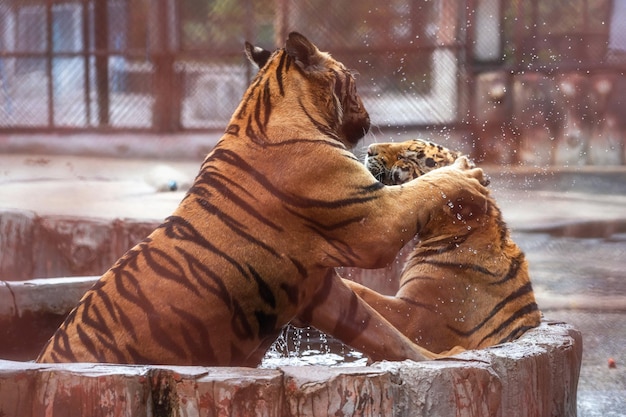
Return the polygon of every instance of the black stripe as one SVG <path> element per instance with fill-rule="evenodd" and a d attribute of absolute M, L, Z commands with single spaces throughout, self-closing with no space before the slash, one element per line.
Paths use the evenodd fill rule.
<path fill-rule="evenodd" d="M 240 104 L 240 108 L 235 117 L 240 120 L 247 114 L 247 109 L 249 102 L 255 98 L 255 93 L 259 86 L 263 78 L 261 77 L 262 72 L 260 71 L 254 79 L 245 94 Z"/>
<path fill-rule="evenodd" d="M 126 361 L 124 354 L 119 350 L 118 342 L 114 339 L 105 339 L 100 333 L 96 333 L 95 336 L 98 341 L 100 346 L 105 348 L 111 353 L 115 355 L 116 358 L 117 359 L 111 362 L 121 363 L 125 363 Z M 101 348 L 102 356 L 101 360 L 105 359 L 104 353 Z M 107 357 L 106 361 L 111 361 Z"/>
<path fill-rule="evenodd" d="M 511 264 L 509 265 L 509 269 L 506 275 L 500 280 L 489 284 L 490 285 L 499 285 L 505 283 L 514 278 L 518 275 L 521 266 L 523 262 L 525 257 L 524 253 L 520 251 L 520 252 L 515 258 L 511 260 Z"/>
<path fill-rule="evenodd" d="M 407 285 L 417 280 L 422 281 L 435 281 L 439 280 L 439 278 L 427 276 L 412 276 L 410 279 L 402 278 L 402 282 L 400 284 L 399 288 L 402 288 Z"/>
<path fill-rule="evenodd" d="M 332 288 L 334 275 L 335 273 L 334 269 L 329 269 L 325 276 L 322 284 L 315 293 L 311 299 L 307 307 L 300 312 L 298 316 L 299 319 L 308 324 L 310 324 L 312 320 L 313 311 L 326 300 Z"/>
<path fill-rule="evenodd" d="M 88 352 L 90 354 L 97 360 L 104 360 L 104 358 L 100 356 L 100 354 L 97 349 L 95 345 L 88 334 L 84 331 L 80 325 L 76 325 L 76 332 L 82 344 Z"/>
<path fill-rule="evenodd" d="M 268 336 L 276 333 L 277 315 L 272 313 L 268 314 L 257 309 L 254 313 L 259 327 L 257 338 L 262 339 Z"/>
<path fill-rule="evenodd" d="M 263 94 L 264 117 L 261 126 L 264 137 L 266 134 L 266 128 L 273 108 L 271 101 L 271 94 L 269 82 L 267 82 L 264 89 Z"/>
<path fill-rule="evenodd" d="M 342 342 L 349 343 L 361 335 L 368 326 L 371 319 L 370 315 L 364 318 L 359 321 L 355 321 L 356 313 L 359 307 L 360 299 L 354 292 L 351 296 L 347 312 L 340 317 L 340 319 L 335 326 L 332 333 L 334 335 L 341 335 Z"/>
<path fill-rule="evenodd" d="M 173 313 L 180 317 L 185 329 L 182 333 L 186 344 L 192 353 L 195 360 L 201 360 L 205 364 L 217 363 L 217 358 L 211 346 L 211 340 L 206 323 L 197 316 L 188 310 L 180 309 L 174 306 L 170 306 Z M 189 331 L 188 326 L 192 327 L 193 331 Z"/>
<path fill-rule="evenodd" d="M 287 73 L 289 71 L 292 64 L 295 60 L 286 53 L 283 48 L 283 50 L 282 51 L 286 57 L 285 73 Z M 295 67 L 298 68 L 299 70 L 299 67 Z"/>
<path fill-rule="evenodd" d="M 230 134 L 235 136 L 239 136 L 240 126 L 236 124 L 230 124 L 227 128 L 225 132 L 226 134 Z"/>
<path fill-rule="evenodd" d="M 263 224 L 279 232 L 283 232 L 284 228 L 263 215 L 258 211 L 256 206 L 249 203 L 232 191 L 229 187 L 224 186 L 216 187 L 214 183 L 211 187 L 224 197 L 240 207 L 244 212 L 250 215 Z M 240 230 L 248 227 L 245 224 L 240 222 L 232 216 L 228 215 L 217 206 L 206 200 L 198 197 L 197 201 L 202 207 L 206 211 L 210 214 L 214 215 L 218 215 L 220 219 L 229 225 L 229 227 L 235 227 Z"/>
<path fill-rule="evenodd" d="M 347 207 L 347 206 L 360 204 L 374 200 L 379 197 L 375 195 L 371 195 L 362 197 L 354 197 L 328 201 L 308 198 L 289 193 L 289 194 L 276 187 L 269 181 L 265 175 L 248 163 L 236 153 L 230 150 L 220 149 L 211 154 L 214 159 L 218 159 L 239 169 L 246 172 L 269 192 L 286 203 L 297 207 L 306 208 L 326 208 L 331 209 Z"/>
<path fill-rule="evenodd" d="M 287 210 L 292 214 L 304 220 L 306 227 L 325 241 L 327 245 L 335 249 L 339 253 L 345 257 L 341 259 L 335 257 L 329 253 L 326 253 L 326 258 L 335 260 L 339 264 L 345 266 L 353 266 L 357 260 L 361 258 L 351 245 L 327 233 L 335 229 L 334 225 L 325 226 L 321 224 L 310 217 L 302 215 L 292 210 Z M 346 224 L 341 223 L 338 227 L 342 227 L 355 222 L 351 222 Z"/>
<path fill-rule="evenodd" d="M 178 262 L 177 260 L 166 252 L 155 247 L 145 246 L 142 251 L 146 264 L 161 278 L 175 282 L 181 285 L 188 290 L 198 296 L 200 296 L 197 288 L 190 282 L 184 269 Z"/>
<path fill-rule="evenodd" d="M 530 330 L 536 327 L 537 326 L 533 326 L 525 325 L 526 326 L 522 326 L 512 329 L 510 333 L 499 341 L 498 344 L 499 344 L 515 340 L 522 336 L 525 333 L 529 330 Z"/>
<path fill-rule="evenodd" d="M 202 187 L 209 187 L 213 188 L 214 182 L 220 180 L 225 183 L 228 183 L 228 186 L 237 189 L 237 191 L 246 195 L 251 198 L 255 198 L 255 196 L 241 185 L 237 183 L 227 176 L 214 169 L 215 168 L 210 166 L 205 168 L 198 177 L 193 186 L 189 191 L 189 193 L 205 198 L 209 199 L 213 197 L 213 193 L 208 189 Z"/>
<path fill-rule="evenodd" d="M 136 306 L 143 311 L 148 312 L 154 311 L 154 308 L 149 299 L 142 290 L 136 277 L 126 269 L 115 271 L 115 288 L 118 294 L 125 299 Z"/>
<path fill-rule="evenodd" d="M 243 225 L 230 216 L 229 216 L 223 211 L 208 202 L 207 200 L 199 199 L 197 201 L 202 208 L 212 215 L 216 216 L 221 221 L 228 226 L 231 231 L 248 241 L 260 247 L 279 259 L 281 256 L 274 248 L 241 229 Z M 255 211 L 247 212 L 258 220 L 264 218 Z M 258 214 L 258 216 L 254 216 L 254 214 Z"/>
<path fill-rule="evenodd" d="M 465 270 L 469 270 L 491 276 L 497 276 L 497 274 L 492 272 L 485 268 L 479 265 L 467 263 L 459 263 L 442 261 L 438 261 L 425 259 L 421 262 L 424 264 L 428 264 L 436 267 L 445 268 Z"/>
<path fill-rule="evenodd" d="M 176 247 L 175 249 L 181 254 L 187 263 L 187 266 L 191 276 L 193 276 L 201 287 L 208 291 L 212 294 L 216 296 L 229 308 L 231 307 L 231 295 L 222 278 L 217 274 L 207 265 L 201 262 L 198 258 L 187 252 L 183 248 Z"/>
<path fill-rule="evenodd" d="M 53 353 L 56 361 L 58 362 L 58 357 L 56 354 L 60 355 L 64 358 L 71 362 L 78 362 L 77 358 L 71 349 L 67 332 L 67 330 L 65 327 L 61 327 L 55 332 L 53 346 Z"/>
<path fill-rule="evenodd" d="M 363 221 L 363 216 L 357 216 L 341 220 L 341 221 L 325 224 L 317 220 L 318 217 L 308 216 L 290 208 L 286 208 L 286 210 L 295 216 L 300 218 L 312 228 L 316 230 L 320 230 L 331 231 L 344 228 L 353 224 L 357 224 Z"/>
<path fill-rule="evenodd" d="M 284 90 L 283 81 L 282 79 L 283 69 L 287 55 L 286 53 L 282 53 L 278 64 L 276 68 L 275 74 L 278 87 L 280 95 L 283 96 L 285 95 Z"/>
<path fill-rule="evenodd" d="M 330 137 L 335 139 L 340 140 L 336 130 L 330 123 L 338 123 L 338 120 L 327 120 L 322 123 L 315 119 L 311 113 L 306 109 L 300 97 L 298 97 L 299 107 L 302 112 L 306 115 L 309 120 L 313 125 L 322 135 Z"/>
<path fill-rule="evenodd" d="M 297 305 L 299 301 L 299 287 L 296 285 L 290 285 L 286 283 L 281 283 L 280 288 L 287 296 L 289 303 L 293 305 Z"/>
<path fill-rule="evenodd" d="M 159 227 L 164 229 L 167 236 L 174 239 L 178 239 L 196 243 L 204 249 L 212 252 L 217 256 L 225 260 L 238 270 L 241 275 L 247 279 L 250 279 L 246 271 L 237 260 L 225 252 L 219 249 L 212 243 L 206 239 L 185 219 L 179 216 L 171 216 Z"/>
<path fill-rule="evenodd" d="M 247 120 L 245 134 L 246 132 L 246 138 L 250 139 L 252 142 L 261 147 L 266 146 L 267 142 L 265 137 L 263 136 L 258 135 L 254 130 L 252 126 L 252 116 L 250 115 Z"/>
<path fill-rule="evenodd" d="M 504 299 L 498 303 L 496 305 L 486 317 L 478 324 L 473 328 L 468 331 L 461 331 L 450 326 L 447 327 L 458 335 L 468 337 L 473 334 L 480 329 L 499 312 L 508 304 L 516 299 L 521 297 L 527 294 L 532 292 L 532 286 L 530 282 L 529 282 L 524 285 L 509 295 Z M 483 340 L 495 333 L 495 330 L 490 333 L 490 335 L 483 338 Z M 502 324 L 497 328 L 502 328 Z M 504 322 L 510 321 L 510 318 Z"/>
<path fill-rule="evenodd" d="M 271 112 L 271 98 L 269 81 L 266 81 L 263 86 L 263 90 L 259 95 L 255 104 L 254 113 L 254 119 L 260 135 L 265 139 L 266 137 L 266 126 L 270 116 Z M 261 117 L 261 112 L 263 109 L 263 120 Z M 249 120 L 249 126 L 251 123 L 251 119 L 247 119 Z"/>
<path fill-rule="evenodd" d="M 257 285 L 259 295 L 263 301 L 267 304 L 272 308 L 276 308 L 276 301 L 271 287 L 267 284 L 259 273 L 252 266 L 248 264 L 248 268 Z"/>
<path fill-rule="evenodd" d="M 147 320 L 149 327 L 152 341 L 165 350 L 174 354 L 174 356 L 180 359 L 187 358 L 188 356 L 185 351 L 183 346 L 179 345 L 169 334 L 170 333 L 166 331 L 161 327 L 160 322 L 153 317 L 148 316 Z"/>
<path fill-rule="evenodd" d="M 463 235 L 459 236 L 455 236 L 455 239 L 443 241 L 429 241 L 428 243 L 420 242 L 419 246 L 417 246 L 415 251 L 411 255 L 409 260 L 423 258 L 429 258 L 449 252 L 455 252 L 458 250 L 459 246 L 465 243 L 469 237 L 469 235 Z M 419 263 L 424 261 L 423 259 Z"/>
<path fill-rule="evenodd" d="M 110 298 L 107 291 L 100 288 L 97 289 L 91 289 L 99 298 L 102 302 L 108 314 L 114 323 L 118 323 L 119 322 L 113 303 Z"/>
<path fill-rule="evenodd" d="M 137 364 L 150 364 L 154 362 L 155 361 L 151 360 L 147 357 L 143 356 L 139 351 L 135 349 L 133 345 L 128 344 L 124 346 L 126 351 L 129 354 L 132 359 L 132 363 Z"/>
<path fill-rule="evenodd" d="M 376 181 L 374 182 L 373 182 L 369 185 L 365 186 L 361 186 L 361 187 L 360 191 L 357 191 L 361 194 L 369 194 L 378 191 L 386 186 L 380 182 Z"/>
<path fill-rule="evenodd" d="M 82 301 L 80 301 L 77 305 L 67 316 L 60 327 L 62 328 L 66 328 L 73 323 L 76 318 L 76 316 L 77 312 L 82 305 Z"/>
<path fill-rule="evenodd" d="M 248 321 L 248 317 L 243 309 L 237 300 L 233 298 L 232 303 L 231 329 L 237 338 L 242 339 L 253 339 L 256 337 L 253 333 L 251 325 Z"/>
<path fill-rule="evenodd" d="M 415 299 L 403 297 L 399 297 L 397 298 L 407 303 L 417 307 L 427 309 L 431 311 L 434 309 L 434 305 L 430 304 L 427 304 L 416 301 Z"/>
<path fill-rule="evenodd" d="M 95 331 L 105 335 L 110 340 L 114 340 L 115 338 L 108 324 L 104 319 L 97 304 L 92 305 L 92 301 L 93 293 L 90 293 L 86 298 L 85 305 L 84 303 L 83 313 L 81 317 L 81 322 L 87 326 L 91 327 Z"/>
<path fill-rule="evenodd" d="M 117 303 L 115 305 L 115 309 L 119 318 L 120 323 L 126 332 L 130 334 L 133 340 L 136 342 L 139 340 L 137 334 L 135 330 L 135 322 L 131 320 L 122 307 Z"/>
<path fill-rule="evenodd" d="M 532 302 L 517 310 L 514 314 L 510 316 L 504 321 L 496 328 L 495 328 L 487 335 L 481 340 L 481 344 L 485 340 L 499 333 L 509 326 L 512 323 L 522 317 L 528 314 L 538 310 L 536 303 Z M 512 333 L 514 333 L 518 330 L 516 330 Z"/>
<path fill-rule="evenodd" d="M 298 260 L 294 258 L 290 257 L 289 258 L 294 265 L 298 271 L 298 272 L 302 278 L 307 278 L 308 276 L 308 271 L 304 265 Z"/>

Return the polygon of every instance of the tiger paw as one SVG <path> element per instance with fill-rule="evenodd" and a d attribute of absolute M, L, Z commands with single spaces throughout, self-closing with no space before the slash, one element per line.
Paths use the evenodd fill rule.
<path fill-rule="evenodd" d="M 486 187 L 491 183 L 488 177 L 481 168 L 477 168 L 474 163 L 465 156 L 461 156 L 449 167 L 453 169 L 459 170 L 463 172 L 471 178 L 475 178 L 481 185 Z"/>

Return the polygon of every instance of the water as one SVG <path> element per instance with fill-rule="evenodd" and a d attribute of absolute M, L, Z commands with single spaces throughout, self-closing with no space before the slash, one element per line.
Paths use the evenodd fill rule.
<path fill-rule="evenodd" d="M 274 369 L 281 366 L 310 365 L 341 366 L 367 366 L 367 358 L 361 353 L 350 348 L 336 339 L 325 334 L 312 327 L 300 328 L 288 324 L 282 331 L 280 335 L 267 352 L 260 366 L 262 368 Z"/>

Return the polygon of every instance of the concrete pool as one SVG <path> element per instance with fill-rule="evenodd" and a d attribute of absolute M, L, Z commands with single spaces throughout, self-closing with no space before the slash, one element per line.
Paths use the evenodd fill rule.
<path fill-rule="evenodd" d="M 318 410 L 369 415 L 451 415 L 576 415 L 577 388 L 582 352 L 581 334 L 573 327 L 559 321 L 568 319 L 564 311 L 597 311 L 601 307 L 615 315 L 626 311 L 623 273 L 619 256 L 623 249 L 626 218 L 626 193 L 608 190 L 604 186 L 626 183 L 624 170 L 607 170 L 593 173 L 582 170 L 570 171 L 492 171 L 492 187 L 515 237 L 529 257 L 538 303 L 547 318 L 540 328 L 528 333 L 518 342 L 480 351 L 464 353 L 456 359 L 419 363 L 391 363 L 355 368 L 319 366 L 309 367 L 285 366 L 274 369 L 135 367 L 103 365 L 43 366 L 28 363 L 27 347 L 13 345 L 13 353 L 3 353 L 0 365 L 0 405 L 6 415 L 38 415 L 45 405 L 58 414 L 62 407 L 78 403 L 115 405 L 122 415 L 156 415 L 156 402 L 171 404 L 178 414 L 208 415 L 239 410 L 257 410 L 262 415 L 303 415 Z M 19 288 L 44 289 L 76 297 L 126 249 L 146 235 L 181 200 L 182 192 L 160 193 L 143 175 L 155 164 L 148 161 L 98 160 L 94 171 L 95 159 L 15 155 L 4 165 L 0 195 L 0 274 L 0 295 L 7 294 L 0 306 L 14 321 L 1 327 L 9 335 L 32 341 L 34 353 L 73 301 L 61 302 L 50 295 L 34 297 L 48 302 L 49 328 L 37 334 L 35 325 L 46 321 L 34 318 L 33 310 L 18 307 Z M 357 278 L 382 291 L 392 291 L 394 281 L 377 273 Z M 195 175 L 197 163 L 180 163 L 172 168 L 187 175 Z M 607 252 L 605 261 L 595 265 L 590 261 Z M 119 387 L 124 402 L 111 400 Z M 16 329 L 32 332 L 21 337 Z M 619 365 L 614 375 L 625 375 Z M 579 415 L 596 415 L 579 410 Z M 46 277 L 33 283 L 30 278 Z M 553 312 L 561 320 L 551 320 Z M 47 277 L 66 277 L 52 281 Z"/>

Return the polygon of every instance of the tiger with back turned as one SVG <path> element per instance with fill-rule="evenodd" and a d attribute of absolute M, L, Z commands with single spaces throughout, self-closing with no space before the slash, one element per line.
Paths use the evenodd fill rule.
<path fill-rule="evenodd" d="M 404 243 L 412 238 L 428 220 L 428 213 L 460 199 L 484 199 L 483 171 L 469 167 L 467 159 L 461 159 L 453 166 L 399 187 L 387 187 L 376 181 L 349 150 L 369 130 L 370 118 L 357 94 L 352 73 L 297 32 L 290 34 L 283 49 L 270 52 L 246 43 L 246 55 L 260 67 L 218 144 L 206 157 L 195 180 L 176 210 L 148 237 L 129 251 L 89 290 L 42 350 L 37 362 L 98 362 L 193 365 L 239 365 L 256 366 L 283 326 L 296 316 L 369 355 L 373 359 L 423 359 L 433 355 L 413 343 L 350 290 L 333 269 L 341 264 L 375 268 L 391 261 Z"/>
<path fill-rule="evenodd" d="M 477 349 L 513 340 L 540 323 L 540 314 L 529 277 L 527 261 L 524 254 L 511 238 L 494 198 L 467 200 L 457 206 L 440 206 L 418 232 L 419 241 L 409 256 L 400 278 L 399 289 L 395 296 L 384 296 L 358 284 L 346 281 L 351 288 L 409 338 L 432 352 L 460 351 L 453 348 Z M 452 164 L 461 154 L 430 142 L 419 140 L 411 140 L 398 143 L 377 143 L 369 146 L 365 164 L 372 174 L 386 185 L 403 184 L 440 167 Z"/>

